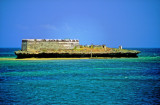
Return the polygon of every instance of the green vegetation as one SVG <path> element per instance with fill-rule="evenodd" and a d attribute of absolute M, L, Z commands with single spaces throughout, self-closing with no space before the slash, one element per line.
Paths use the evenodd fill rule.
<path fill-rule="evenodd" d="M 51 50 L 43 49 L 39 51 L 17 51 L 14 53 L 19 54 L 32 54 L 47 53 L 60 53 L 58 54 L 63 53 L 71 53 L 69 54 L 76 53 L 86 53 L 86 54 L 91 52 L 92 50 L 92 53 L 140 53 L 139 51 L 133 50 L 119 49 L 114 48 L 110 48 L 106 47 L 107 48 L 99 47 L 94 47 L 92 44 L 91 47 L 85 46 L 80 46 L 80 48 L 74 47 L 74 49 L 61 49 L 53 50 L 53 49 Z"/>
<path fill-rule="evenodd" d="M 91 45 L 91 48 L 93 48 L 93 45 Z"/>
<path fill-rule="evenodd" d="M 75 46 L 74 49 L 75 51 L 77 48 L 77 46 Z"/>
<path fill-rule="evenodd" d="M 80 44 L 80 48 L 83 48 L 82 44 L 81 46 Z"/>

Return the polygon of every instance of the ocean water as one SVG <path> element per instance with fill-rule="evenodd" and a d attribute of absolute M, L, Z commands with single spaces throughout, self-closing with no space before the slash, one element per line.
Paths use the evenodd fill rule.
<path fill-rule="evenodd" d="M 160 48 L 134 48 L 137 50 L 141 51 L 138 58 L 129 58 L 107 59 L 88 59 L 66 60 L 0 60 L 0 104 L 5 105 L 43 105 L 48 105 L 52 104 L 61 105 L 159 105 L 160 103 Z M 15 58 L 14 51 L 19 49 L 9 48 L 0 48 L 0 58 Z"/>

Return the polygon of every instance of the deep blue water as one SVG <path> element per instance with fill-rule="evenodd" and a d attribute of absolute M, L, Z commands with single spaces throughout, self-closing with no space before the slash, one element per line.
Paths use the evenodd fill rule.
<path fill-rule="evenodd" d="M 141 48 L 134 48 L 140 51 L 139 58 L 131 58 L 109 59 L 90 59 L 68 60 L 20 60 L 0 60 L 0 104 L 15 104 L 24 105 L 28 104 L 39 105 L 57 104 L 80 105 L 143 105 L 156 105 L 160 104 L 160 49 L 156 48 L 147 48 L 149 49 Z M 0 49 L 0 58 L 7 57 L 15 58 L 14 51 L 19 49 Z"/>

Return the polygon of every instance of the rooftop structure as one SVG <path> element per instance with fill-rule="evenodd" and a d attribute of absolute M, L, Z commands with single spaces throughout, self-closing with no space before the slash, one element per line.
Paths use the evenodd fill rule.
<path fill-rule="evenodd" d="M 44 42 L 46 41 L 46 42 L 50 41 L 55 42 L 79 42 L 79 40 L 75 39 L 22 39 L 22 42 L 27 41 L 35 41 L 39 42 L 37 41 Z"/>

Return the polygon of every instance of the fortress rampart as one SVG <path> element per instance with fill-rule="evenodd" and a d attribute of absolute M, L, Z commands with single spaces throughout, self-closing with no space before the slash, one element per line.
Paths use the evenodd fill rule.
<path fill-rule="evenodd" d="M 22 42 L 22 51 L 15 51 L 15 53 L 17 56 L 17 58 L 28 58 L 32 57 L 39 58 L 73 58 L 87 57 L 91 58 L 93 57 L 97 59 L 97 57 L 139 57 L 136 55 L 140 53 L 140 51 L 134 50 L 121 49 L 123 48 L 121 46 L 119 49 L 113 48 L 109 48 L 104 45 L 92 45 L 79 45 L 79 40 L 64 39 L 23 39 Z"/>
<path fill-rule="evenodd" d="M 73 49 L 77 46 L 79 46 L 79 40 L 65 39 L 23 39 L 22 42 L 22 51 L 35 51 L 44 50 L 48 50 L 63 49 Z"/>

